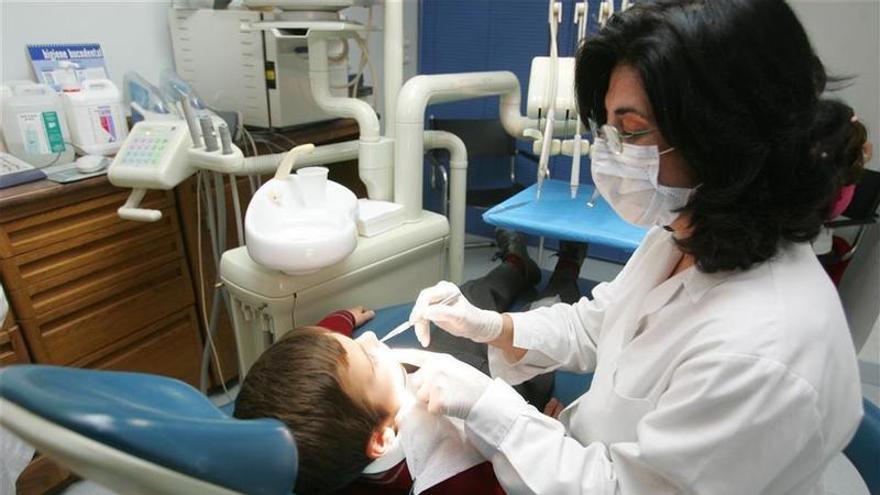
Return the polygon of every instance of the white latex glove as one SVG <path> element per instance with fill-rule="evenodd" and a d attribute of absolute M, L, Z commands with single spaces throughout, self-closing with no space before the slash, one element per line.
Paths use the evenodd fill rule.
<path fill-rule="evenodd" d="M 465 420 L 476 403 L 493 382 L 491 378 L 469 364 L 460 361 L 449 355 L 414 349 L 392 349 L 392 353 L 400 362 L 418 366 L 419 370 L 408 376 L 408 387 L 414 392 L 416 400 L 425 404 L 429 412 L 458 418 Z"/>
<path fill-rule="evenodd" d="M 434 322 L 437 326 L 453 335 L 467 338 L 475 342 L 484 343 L 494 340 L 501 334 L 503 321 L 501 314 L 494 311 L 480 309 L 470 303 L 461 293 L 459 288 L 451 282 L 442 281 L 434 286 L 421 291 L 410 315 L 409 322 L 414 325 L 417 338 L 423 347 L 427 347 L 430 342 L 430 331 L 429 322 Z M 448 304 L 435 304 L 455 295 L 459 296 Z"/>

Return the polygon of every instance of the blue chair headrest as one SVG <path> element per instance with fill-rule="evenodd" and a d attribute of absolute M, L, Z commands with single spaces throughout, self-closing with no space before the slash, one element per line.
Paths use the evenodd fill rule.
<path fill-rule="evenodd" d="M 273 495 L 293 492 L 298 462 L 295 442 L 288 429 L 279 421 L 267 419 L 253 420 L 238 420 L 224 414 L 197 390 L 178 380 L 153 375 L 32 365 L 10 366 L 0 373 L 0 396 L 40 417 L 113 448 L 180 473 L 242 493 Z"/>

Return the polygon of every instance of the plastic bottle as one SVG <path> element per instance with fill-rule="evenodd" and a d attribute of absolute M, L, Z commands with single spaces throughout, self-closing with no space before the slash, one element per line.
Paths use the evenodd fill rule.
<path fill-rule="evenodd" d="M 96 155 L 109 155 L 117 152 L 128 133 L 123 108 L 121 94 L 112 81 L 105 79 L 83 80 L 80 88 L 65 88 L 62 97 L 70 128 L 73 144 L 87 154 Z"/>
<path fill-rule="evenodd" d="M 11 81 L 7 81 L 0 85 L 0 112 L 2 112 L 3 104 L 4 100 L 13 96 L 13 87 L 21 85 L 34 85 L 35 83 L 29 80 L 13 80 Z M 8 152 L 4 137 L 2 119 L 0 119 L 0 152 Z"/>
<path fill-rule="evenodd" d="M 70 144 L 70 136 L 60 96 L 50 87 L 44 84 L 12 86 L 12 96 L 5 98 L 2 104 L 2 126 L 7 147 L 11 154 L 36 167 L 73 162 L 74 150 Z"/>

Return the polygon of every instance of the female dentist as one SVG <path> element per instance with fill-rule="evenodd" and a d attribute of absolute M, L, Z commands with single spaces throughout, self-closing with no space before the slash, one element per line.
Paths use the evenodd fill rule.
<path fill-rule="evenodd" d="M 797 18 L 784 0 L 687 0 L 643 3 L 614 16 L 577 54 L 576 87 L 582 117 L 593 124 L 592 175 L 597 188 L 621 217 L 633 223 L 654 226 L 617 278 L 594 288 L 591 299 L 508 315 L 477 309 L 461 296 L 452 306 L 434 304 L 459 290 L 446 281 L 422 292 L 410 316 L 422 344 L 428 343 L 428 321 L 453 334 L 490 344 L 489 359 L 494 380 L 449 356 L 417 352 L 416 396 L 435 412 L 464 419 L 469 440 L 490 460 L 503 487 L 511 494 L 821 494 L 823 468 L 851 439 L 862 413 L 855 353 L 838 295 L 808 244 L 833 206 L 838 172 L 861 159 L 860 147 L 849 146 L 851 119 L 840 103 L 820 98 L 827 76 Z M 527 404 L 509 385 L 555 369 L 595 373 L 591 389 L 553 419 Z"/>

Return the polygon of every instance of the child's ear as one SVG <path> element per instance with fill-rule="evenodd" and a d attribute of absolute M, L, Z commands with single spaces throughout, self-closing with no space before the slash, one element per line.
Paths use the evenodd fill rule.
<path fill-rule="evenodd" d="M 366 454 L 368 458 L 375 459 L 385 454 L 392 446 L 395 440 L 395 431 L 389 426 L 382 426 L 373 431 L 369 439 L 366 449 Z"/>

